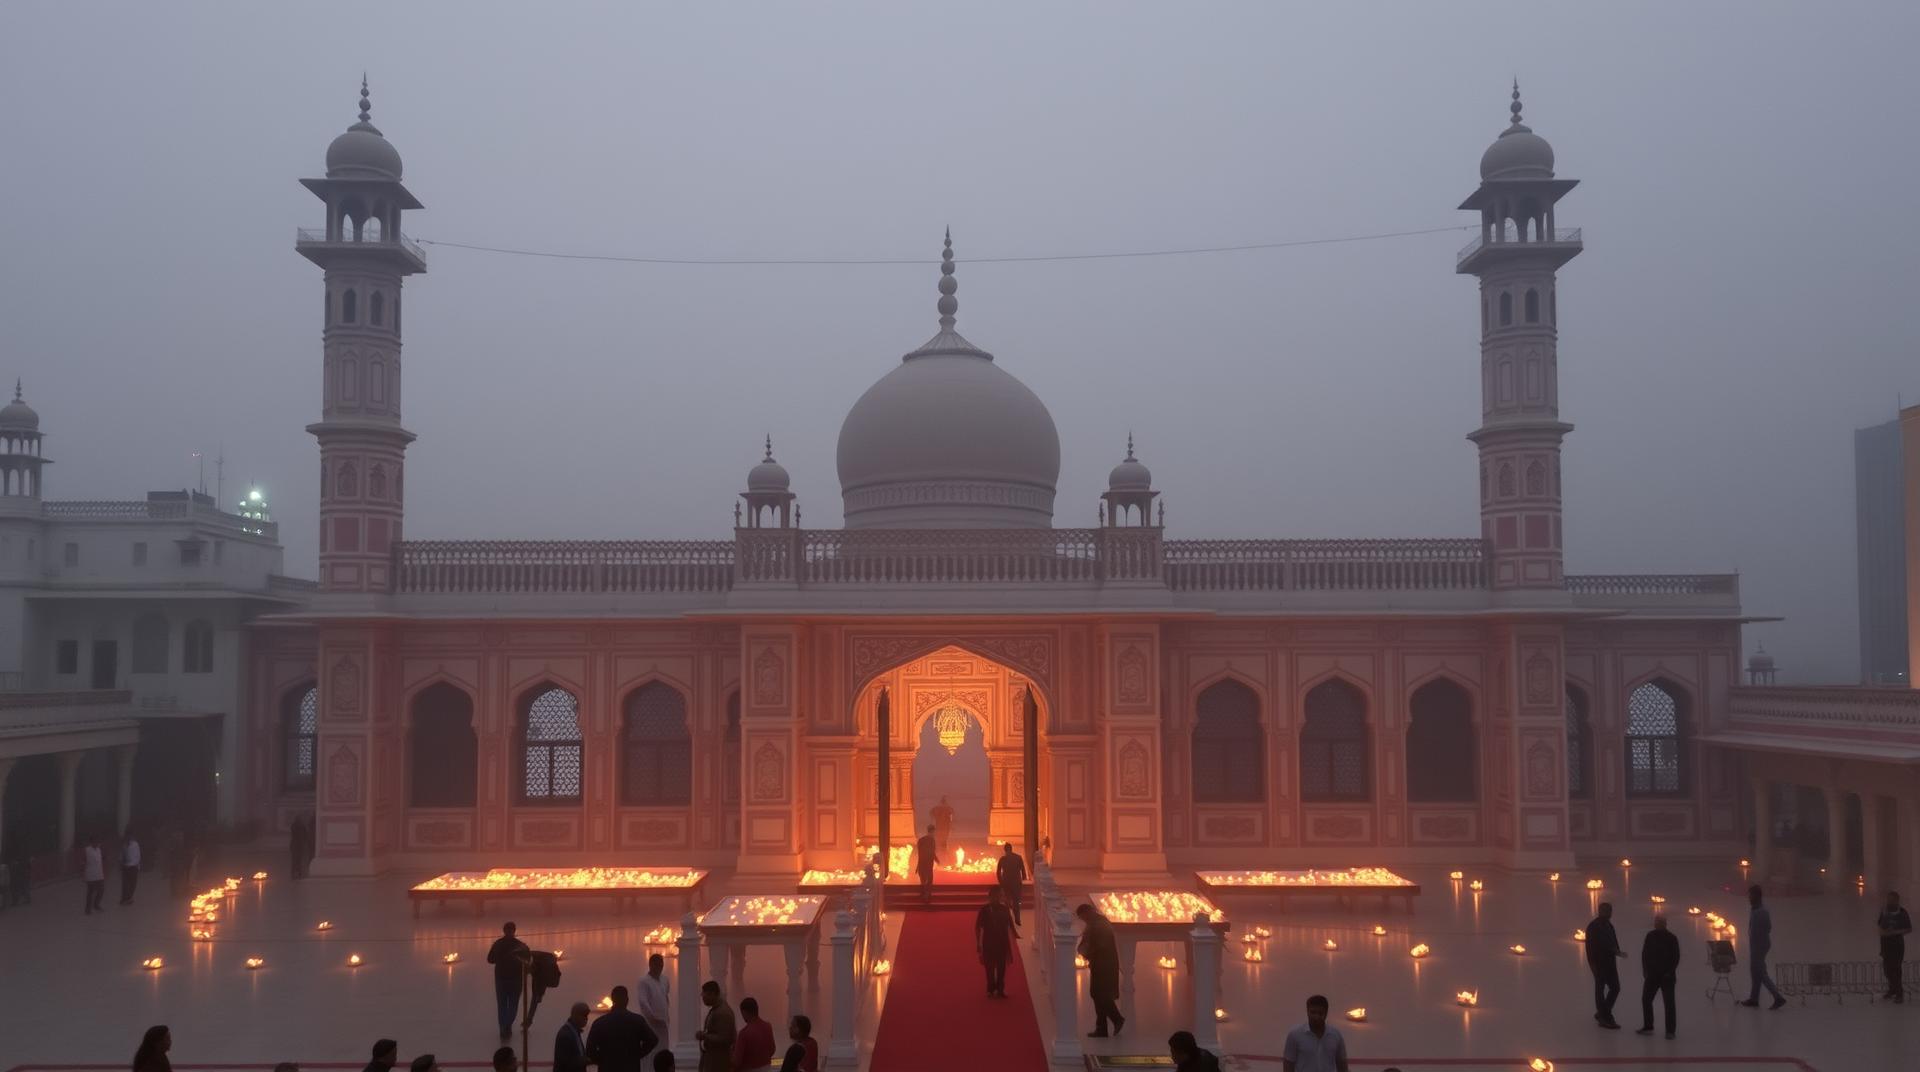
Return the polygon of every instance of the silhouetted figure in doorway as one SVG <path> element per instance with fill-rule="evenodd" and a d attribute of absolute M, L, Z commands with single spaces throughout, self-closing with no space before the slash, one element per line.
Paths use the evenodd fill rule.
<path fill-rule="evenodd" d="M 923 904 L 931 905 L 933 878 L 938 857 L 934 824 L 929 824 L 924 835 L 918 839 L 916 846 L 916 868 L 920 883 Z"/>
<path fill-rule="evenodd" d="M 1027 876 L 1026 864 L 1022 857 L 1015 852 L 1010 842 L 1003 842 L 1003 854 L 998 863 L 996 869 L 998 883 L 1009 907 L 1016 925 L 1022 922 L 1021 913 L 1024 884 Z"/>
<path fill-rule="evenodd" d="M 954 811 L 946 795 L 942 795 L 939 801 L 930 811 L 938 847 L 940 853 L 946 853 L 949 848 L 951 831 L 953 823 Z"/>

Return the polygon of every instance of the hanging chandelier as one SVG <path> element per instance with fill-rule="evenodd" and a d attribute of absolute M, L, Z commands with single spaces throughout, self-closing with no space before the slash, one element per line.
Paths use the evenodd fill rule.
<path fill-rule="evenodd" d="M 947 751 L 950 756 L 955 755 L 966 739 L 969 717 L 960 707 L 948 706 L 941 709 L 935 716 L 935 724 L 938 742 Z"/>

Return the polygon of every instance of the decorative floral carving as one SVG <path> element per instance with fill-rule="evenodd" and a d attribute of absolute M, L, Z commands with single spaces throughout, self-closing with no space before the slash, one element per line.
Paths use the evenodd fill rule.
<path fill-rule="evenodd" d="M 1009 800 L 1010 805 L 1018 806 L 1024 803 L 1026 791 L 1024 769 L 1016 768 L 1009 771 L 1007 781 Z"/>
<path fill-rule="evenodd" d="M 943 661 L 931 662 L 929 666 L 930 673 L 937 676 L 971 676 L 974 672 L 973 663 L 969 661 L 954 661 Z"/>
<path fill-rule="evenodd" d="M 777 707 L 785 702 L 785 664 L 779 653 L 773 647 L 766 647 L 756 656 L 753 665 L 754 705 L 764 707 Z"/>
<path fill-rule="evenodd" d="M 352 657 L 343 655 L 334 662 L 327 684 L 328 708 L 337 714 L 350 715 L 360 711 L 362 677 L 358 662 Z"/>
<path fill-rule="evenodd" d="M 469 829 L 466 823 L 455 820 L 429 820 L 415 823 L 411 829 L 411 839 L 414 844 L 431 847 L 447 847 L 467 844 L 469 840 Z"/>
<path fill-rule="evenodd" d="M 1421 839 L 1439 841 L 1465 841 L 1471 838 L 1471 824 L 1468 818 L 1458 815 L 1424 815 L 1419 817 L 1416 828 Z"/>
<path fill-rule="evenodd" d="M 329 804 L 350 806 L 360 804 L 361 760 L 357 753 L 342 743 L 329 753 L 327 769 L 327 800 Z"/>
<path fill-rule="evenodd" d="M 1147 657 L 1136 645 L 1129 644 L 1120 654 L 1117 660 L 1118 698 L 1122 703 L 1135 705 L 1147 703 L 1149 696 Z"/>
<path fill-rule="evenodd" d="M 1257 836 L 1258 828 L 1256 820 L 1250 816 L 1208 816 L 1203 819 L 1203 831 L 1209 839 L 1231 841 L 1251 841 Z"/>
<path fill-rule="evenodd" d="M 755 752 L 753 762 L 753 793 L 755 801 L 777 801 L 782 798 L 784 783 L 784 761 L 780 751 L 771 741 L 763 742 Z"/>
<path fill-rule="evenodd" d="M 987 688 L 971 689 L 953 689 L 914 693 L 913 706 L 915 718 L 934 708 L 957 703 L 985 722 L 985 712 L 990 707 L 990 694 Z"/>
<path fill-rule="evenodd" d="M 1129 799 L 1147 799 L 1150 795 L 1150 777 L 1147 750 L 1136 740 L 1129 740 L 1121 748 L 1118 757 L 1118 780 L 1119 796 Z"/>
<path fill-rule="evenodd" d="M 1529 796 L 1535 798 L 1545 798 L 1553 796 L 1556 790 L 1556 770 L 1558 765 L 1553 747 L 1547 741 L 1536 738 L 1527 748 L 1525 763 L 1526 791 Z"/>
<path fill-rule="evenodd" d="M 983 651 L 1016 669 L 1038 676 L 1044 676 L 1052 670 L 1052 645 L 1050 639 L 1044 636 L 1026 635 L 981 638 L 973 643 Z"/>
<path fill-rule="evenodd" d="M 1315 816 L 1312 821 L 1312 835 L 1315 839 L 1326 840 L 1358 840 L 1365 833 L 1365 823 L 1360 817 L 1348 814 Z"/>
<path fill-rule="evenodd" d="M 1552 659 L 1542 651 L 1535 651 L 1529 658 L 1526 664 L 1525 679 L 1526 697 L 1528 705 L 1550 705 L 1554 703 L 1554 680 Z"/>
<path fill-rule="evenodd" d="M 520 840 L 524 843 L 545 845 L 562 843 L 575 840 L 575 825 L 570 821 L 562 819 L 538 819 L 521 822 L 519 829 Z"/>
<path fill-rule="evenodd" d="M 929 638 L 915 637 L 886 636 L 882 637 L 855 637 L 851 645 L 853 681 L 863 682 L 876 673 L 905 661 L 908 657 L 923 651 L 929 646 Z"/>
<path fill-rule="evenodd" d="M 629 823 L 627 827 L 628 841 L 643 843 L 674 843 L 682 840 L 680 824 L 662 819 L 643 819 Z"/>
<path fill-rule="evenodd" d="M 1637 833 L 1667 835 L 1684 833 L 1690 826 L 1689 817 L 1686 812 L 1677 810 L 1638 812 L 1634 825 Z"/>

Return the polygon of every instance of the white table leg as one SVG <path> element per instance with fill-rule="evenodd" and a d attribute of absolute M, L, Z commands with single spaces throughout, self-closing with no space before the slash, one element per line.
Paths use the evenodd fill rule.
<path fill-rule="evenodd" d="M 787 1012 L 788 1020 L 804 1011 L 801 1006 L 801 974 L 803 960 L 814 947 L 810 934 L 796 940 L 791 940 L 783 943 L 787 976 Z"/>
<path fill-rule="evenodd" d="M 1120 961 L 1122 995 L 1129 999 L 1129 1008 L 1135 992 L 1135 961 L 1138 943 L 1133 938 L 1118 938 L 1116 943 Z"/>

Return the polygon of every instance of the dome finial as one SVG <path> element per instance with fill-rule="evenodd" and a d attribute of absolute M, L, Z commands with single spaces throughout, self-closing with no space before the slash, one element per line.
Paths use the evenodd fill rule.
<path fill-rule="evenodd" d="M 771 448 L 771 440 L 770 433 L 766 434 L 765 449 L 765 456 L 764 460 L 769 461 L 774 461 Z"/>
<path fill-rule="evenodd" d="M 943 331 L 951 331 L 954 327 L 957 310 L 955 267 L 951 238 L 951 229 L 947 227 L 945 237 L 945 242 L 942 256 L 941 277 L 938 287 L 941 296 L 936 306 L 941 315 L 939 323 Z"/>
<path fill-rule="evenodd" d="M 1133 433 L 1129 430 L 1127 438 L 1127 447 L 1126 460 L 1134 460 L 1134 446 Z"/>
<path fill-rule="evenodd" d="M 22 401 L 23 397 L 22 390 L 22 379 L 18 377 L 16 379 L 16 384 L 15 401 Z"/>
<path fill-rule="evenodd" d="M 1517 126 L 1522 125 L 1522 106 L 1520 92 L 1516 76 L 1513 82 L 1512 97 L 1510 106 L 1511 120 L 1512 125 Z"/>
<path fill-rule="evenodd" d="M 367 76 L 364 70 L 360 94 L 359 111 L 359 122 L 368 123 L 371 117 L 370 108 L 370 97 Z"/>

